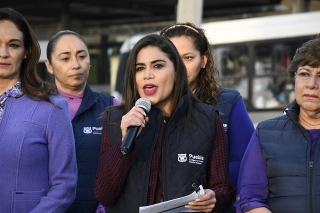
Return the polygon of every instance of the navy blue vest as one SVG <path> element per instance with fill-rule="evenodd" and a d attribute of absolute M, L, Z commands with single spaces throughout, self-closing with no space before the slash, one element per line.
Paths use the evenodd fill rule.
<path fill-rule="evenodd" d="M 259 137 L 260 144 L 263 155 L 266 162 L 269 188 L 269 195 L 267 203 L 273 213 L 316 213 L 320 212 L 320 171 L 319 140 L 315 152 L 314 159 L 310 159 L 310 150 L 311 142 L 308 132 L 302 126 L 297 123 L 297 116 L 299 112 L 298 105 L 295 104 L 293 108 L 286 111 L 286 115 L 282 116 L 262 122 L 257 127 L 257 133 Z"/>
<path fill-rule="evenodd" d="M 99 117 L 106 107 L 113 105 L 113 96 L 92 91 L 88 85 L 87 85 L 84 92 L 83 100 L 75 116 L 72 121 L 73 130 L 75 139 L 76 153 L 78 171 L 77 194 L 74 202 L 66 212 L 95 212 L 99 202 L 95 199 L 93 188 L 93 184 L 98 164 L 99 159 L 101 135 L 102 131 L 103 119 Z"/>
<path fill-rule="evenodd" d="M 170 119 L 166 127 L 163 137 L 162 157 L 163 191 L 163 199 L 166 200 L 172 199 L 187 195 L 194 190 L 192 184 L 207 186 L 207 175 L 208 161 L 214 136 L 214 114 L 216 113 L 213 107 L 208 105 L 197 103 L 192 108 L 192 121 L 185 125 L 183 124 L 185 116 L 186 105 L 182 102 L 177 110 Z M 148 114 L 149 121 L 136 139 L 135 144 L 135 156 L 124 188 L 125 194 L 121 194 L 116 203 L 107 208 L 107 212 L 115 212 L 134 213 L 138 212 L 139 207 L 147 205 L 147 199 L 149 176 L 152 156 L 158 136 L 162 117 L 161 111 L 153 107 Z M 121 137 L 119 125 L 123 111 L 115 108 L 108 113 L 108 132 L 112 145 Z"/>
<path fill-rule="evenodd" d="M 216 108 L 219 112 L 219 116 L 223 122 L 225 128 L 227 129 L 227 126 L 229 122 L 229 118 L 232 110 L 235 104 L 238 100 L 241 97 L 239 92 L 235 90 L 226 88 L 222 88 L 222 89 L 218 97 L 218 102 Z"/>

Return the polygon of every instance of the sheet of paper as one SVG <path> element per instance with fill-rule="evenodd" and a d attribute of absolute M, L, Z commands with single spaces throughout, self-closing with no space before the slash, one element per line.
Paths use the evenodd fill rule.
<path fill-rule="evenodd" d="M 194 200 L 203 194 L 203 189 L 201 185 L 201 189 L 198 193 L 194 191 L 194 192 L 186 196 L 174 199 L 156 204 L 145 206 L 139 208 L 139 213 L 169 213 L 188 212 L 200 212 L 198 211 L 190 210 L 184 207 L 187 203 Z"/>

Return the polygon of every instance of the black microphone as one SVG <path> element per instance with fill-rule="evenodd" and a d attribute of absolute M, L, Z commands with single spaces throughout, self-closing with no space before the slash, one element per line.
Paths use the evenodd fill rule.
<path fill-rule="evenodd" d="M 121 153 L 124 155 L 128 153 L 131 149 L 132 145 L 133 142 L 136 137 L 139 130 L 140 126 L 131 126 L 127 128 L 129 129 L 128 130 L 122 142 L 122 144 L 120 148 Z M 140 108 L 144 110 L 145 113 L 147 113 L 150 111 L 151 107 L 151 103 L 148 99 L 144 98 L 141 98 L 136 101 L 135 106 Z"/>

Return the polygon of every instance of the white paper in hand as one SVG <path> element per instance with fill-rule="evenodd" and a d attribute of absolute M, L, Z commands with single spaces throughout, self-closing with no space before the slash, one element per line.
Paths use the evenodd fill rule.
<path fill-rule="evenodd" d="M 169 213 L 188 212 L 198 212 L 200 211 L 191 210 L 184 207 L 189 202 L 194 200 L 199 197 L 199 196 L 204 194 L 204 191 L 202 185 L 201 186 L 200 184 L 198 192 L 194 191 L 194 192 L 186 196 L 160 203 L 147 206 L 140 207 L 139 209 L 139 213 Z"/>

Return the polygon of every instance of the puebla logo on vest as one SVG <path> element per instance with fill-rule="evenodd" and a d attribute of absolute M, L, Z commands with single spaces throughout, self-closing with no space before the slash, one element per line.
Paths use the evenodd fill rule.
<path fill-rule="evenodd" d="M 203 163 L 204 159 L 205 158 L 201 155 L 197 155 L 189 154 L 187 157 L 187 154 L 178 154 L 178 162 L 182 162 L 180 163 L 186 162 L 188 161 L 189 163 L 196 164 L 202 165 L 201 164 Z M 189 162 L 188 160 L 188 156 L 189 158 Z"/>
<path fill-rule="evenodd" d="M 83 133 L 88 134 L 102 134 L 102 127 L 83 127 Z"/>
<path fill-rule="evenodd" d="M 186 162 L 187 160 L 187 156 L 186 155 L 188 154 L 178 154 L 178 161 L 181 162 Z"/>

